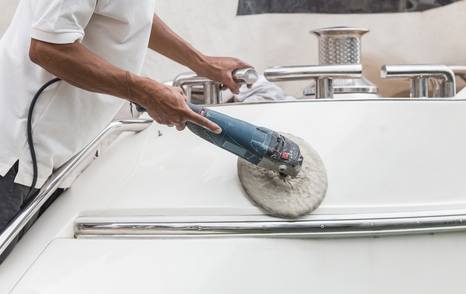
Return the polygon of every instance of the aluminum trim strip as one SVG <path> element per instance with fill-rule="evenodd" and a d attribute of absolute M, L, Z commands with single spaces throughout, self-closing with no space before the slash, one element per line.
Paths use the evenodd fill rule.
<path fill-rule="evenodd" d="M 242 237 L 246 236 L 257 237 L 284 237 L 327 238 L 350 237 L 368 237 L 419 234 L 462 232 L 466 231 L 466 210 L 447 210 L 445 211 L 402 213 L 371 214 L 355 215 L 328 215 L 314 216 L 307 219 L 291 221 L 268 219 L 262 219 L 239 221 L 226 217 L 211 221 L 197 217 L 190 220 L 171 220 L 166 217 L 110 217 L 86 217 L 78 218 L 75 223 L 75 238 L 102 238 L 106 239 L 135 238 L 161 238 L 184 237 Z"/>

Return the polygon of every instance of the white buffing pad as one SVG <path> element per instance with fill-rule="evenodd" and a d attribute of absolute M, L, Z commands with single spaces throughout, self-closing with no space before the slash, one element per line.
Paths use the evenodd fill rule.
<path fill-rule="evenodd" d="M 239 157 L 238 162 L 238 173 L 240 181 L 249 198 L 267 213 L 273 216 L 285 218 L 297 218 L 305 215 L 316 209 L 321 203 L 325 196 L 328 184 L 326 171 L 323 163 L 317 152 L 307 143 L 302 139 L 288 134 L 284 135 L 298 144 L 304 159 L 303 165 L 300 174 L 295 178 L 290 178 L 282 179 L 278 174 L 256 166 Z"/>

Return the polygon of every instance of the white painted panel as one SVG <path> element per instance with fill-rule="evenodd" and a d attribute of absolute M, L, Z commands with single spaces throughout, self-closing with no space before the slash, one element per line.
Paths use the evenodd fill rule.
<path fill-rule="evenodd" d="M 351 294 L 376 293 L 380 294 L 405 293 L 462 293 L 464 288 L 464 266 L 466 259 L 462 244 L 466 241 L 466 234 L 393 238 L 318 240 L 249 239 L 122 241 L 56 240 L 50 245 L 22 279 L 12 294 L 43 294 L 82 293 L 93 294 L 162 293 L 166 294 L 197 293 L 203 294 L 218 293 L 344 293 Z"/>
<path fill-rule="evenodd" d="M 328 169 L 329 181 L 329 192 L 321 208 L 315 213 L 341 213 L 433 210 L 443 207 L 456 208 L 465 207 L 466 143 L 466 101 L 348 101 L 315 101 L 307 102 L 219 107 L 215 109 L 256 124 L 291 133 L 304 138 L 320 153 Z M 9 289 L 52 239 L 59 237 L 71 238 L 73 234 L 72 225 L 74 219 L 83 212 L 93 210 L 146 210 L 150 214 L 151 210 L 190 214 L 199 214 L 198 208 L 220 213 L 253 214 L 261 213 L 244 196 L 236 175 L 236 158 L 222 150 L 203 141 L 189 132 L 178 133 L 174 130 L 155 125 L 143 133 L 136 135 L 128 135 L 90 166 L 75 183 L 41 218 L 0 268 L 0 290 Z"/>
<path fill-rule="evenodd" d="M 323 204 L 325 211 L 337 212 L 342 208 L 347 213 L 365 207 L 418 207 L 465 203 L 466 187 L 464 180 L 466 173 L 466 137 L 462 130 L 466 124 L 466 102 L 376 101 L 362 102 L 322 101 L 318 102 L 235 106 L 217 108 L 219 110 L 250 122 L 277 130 L 292 133 L 305 139 L 320 153 L 327 168 L 329 177 L 329 192 Z M 96 209 L 187 208 L 191 207 L 250 208 L 252 204 L 245 198 L 236 174 L 236 157 L 216 147 L 205 142 L 188 131 L 182 133 L 163 127 L 155 126 L 128 143 L 120 145 L 90 168 L 81 178 L 70 192 L 70 197 L 88 199 Z M 158 128 L 163 135 L 158 137 Z"/>

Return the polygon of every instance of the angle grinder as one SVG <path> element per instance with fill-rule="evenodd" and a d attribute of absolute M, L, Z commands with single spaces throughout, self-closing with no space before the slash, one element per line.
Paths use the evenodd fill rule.
<path fill-rule="evenodd" d="M 220 126 L 223 132 L 219 134 L 215 134 L 204 128 L 191 122 L 187 122 L 187 127 L 195 134 L 209 142 L 240 157 L 253 164 L 268 170 L 276 171 L 283 178 L 288 176 L 295 177 L 299 174 L 303 163 L 303 157 L 297 144 L 279 133 L 263 127 L 258 127 L 249 123 L 209 109 L 201 105 L 196 105 L 188 101 L 188 106 L 195 112 L 210 120 Z M 258 77 L 257 73 L 253 68 L 237 69 L 233 73 L 233 77 L 238 83 L 245 84 L 250 87 L 257 81 Z M 138 106 L 138 111 L 145 111 L 143 108 Z"/>
<path fill-rule="evenodd" d="M 190 131 L 207 141 L 238 156 L 238 176 L 247 197 L 259 208 L 271 216 L 294 219 L 305 215 L 315 210 L 320 205 L 326 194 L 328 182 L 325 167 L 318 153 L 302 139 L 289 134 L 284 134 L 237 119 L 203 106 L 187 102 L 191 110 L 217 124 L 223 130 L 219 135 L 191 122 L 187 122 L 187 126 Z M 237 83 L 245 84 L 249 87 L 258 80 L 258 76 L 254 68 L 235 70 L 233 76 Z"/>
<path fill-rule="evenodd" d="M 215 134 L 206 129 L 191 122 L 187 122 L 187 127 L 195 134 L 209 142 L 242 158 L 251 163 L 265 169 L 277 172 L 280 176 L 285 177 L 289 176 L 296 177 L 300 172 L 303 162 L 303 157 L 297 144 L 284 136 L 272 130 L 263 127 L 259 127 L 252 124 L 209 109 L 201 105 L 196 105 L 188 102 L 188 106 L 195 112 L 210 120 L 220 126 L 223 132 L 219 134 Z M 250 88 L 258 79 L 257 72 L 252 68 L 236 69 L 232 74 L 235 81 L 241 84 L 245 84 Z"/>
<path fill-rule="evenodd" d="M 240 157 L 253 164 L 263 168 L 277 172 L 283 177 L 291 176 L 296 177 L 300 172 L 303 162 L 303 158 L 299 147 L 296 143 L 282 135 L 272 130 L 263 127 L 259 127 L 252 124 L 206 108 L 203 106 L 188 103 L 189 107 L 195 112 L 205 117 L 220 126 L 222 130 L 222 134 L 215 134 L 202 127 L 190 122 L 187 123 L 187 127 L 195 134 L 209 142 Z"/>
<path fill-rule="evenodd" d="M 302 139 L 289 134 L 284 134 L 237 119 L 201 106 L 188 103 L 189 107 L 195 112 L 217 124 L 222 128 L 222 133 L 216 134 L 189 121 L 186 126 L 195 134 L 213 144 L 238 156 L 238 177 L 247 197 L 259 208 L 269 215 L 276 217 L 294 219 L 301 217 L 313 211 L 319 207 L 326 194 L 328 183 L 325 167 L 318 153 Z"/>

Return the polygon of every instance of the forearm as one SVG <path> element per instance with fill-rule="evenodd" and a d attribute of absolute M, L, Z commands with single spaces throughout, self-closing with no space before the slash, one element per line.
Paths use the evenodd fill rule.
<path fill-rule="evenodd" d="M 60 45 L 46 43 L 36 40 L 32 40 L 31 44 L 30 55 L 31 60 L 45 69 L 54 75 L 75 86 L 88 91 L 106 94 L 122 98 L 143 105 L 145 105 L 148 98 L 144 89 L 145 79 L 134 74 L 130 74 L 126 71 L 111 64 L 95 54 L 79 43 Z M 152 87 L 155 81 L 152 81 L 151 85 Z"/>
<path fill-rule="evenodd" d="M 170 29 L 158 16 L 154 15 L 151 35 L 149 44 L 149 48 L 179 63 L 188 67 L 194 71 L 199 72 L 204 67 L 208 65 L 207 58 L 200 52 Z"/>
<path fill-rule="evenodd" d="M 40 41 L 32 40 L 30 51 L 31 60 L 56 76 L 75 86 L 85 90 L 116 96 L 137 103 L 145 108 L 151 117 L 160 124 L 175 125 L 181 130 L 188 120 L 219 134 L 222 130 L 214 123 L 191 110 L 186 103 L 186 98 L 180 88 L 169 87 L 148 78 L 144 78 L 128 72 L 113 65 L 96 55 L 79 43 L 64 45 L 49 44 Z"/>

